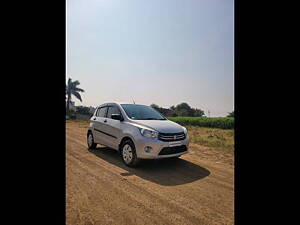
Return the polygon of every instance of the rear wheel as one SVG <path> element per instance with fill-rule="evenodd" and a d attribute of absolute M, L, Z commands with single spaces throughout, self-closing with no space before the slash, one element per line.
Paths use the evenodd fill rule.
<path fill-rule="evenodd" d="M 89 132 L 87 136 L 87 139 L 88 149 L 95 149 L 97 145 L 94 141 L 94 140 L 93 136 L 91 132 Z"/>
<path fill-rule="evenodd" d="M 140 161 L 137 157 L 135 148 L 134 144 L 131 140 L 127 140 L 122 143 L 120 151 L 122 159 L 125 165 L 132 167 L 136 166 L 139 162 Z"/>

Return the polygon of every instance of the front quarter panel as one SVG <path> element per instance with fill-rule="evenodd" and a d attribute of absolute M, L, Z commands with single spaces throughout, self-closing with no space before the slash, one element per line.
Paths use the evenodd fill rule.
<path fill-rule="evenodd" d="M 137 135 L 141 135 L 140 132 L 137 127 L 133 125 L 129 122 L 123 122 L 121 125 L 121 130 L 123 131 L 122 134 L 122 138 L 121 136 L 120 141 L 125 137 L 130 137 L 133 141 L 135 144 L 135 138 L 139 136 Z"/>

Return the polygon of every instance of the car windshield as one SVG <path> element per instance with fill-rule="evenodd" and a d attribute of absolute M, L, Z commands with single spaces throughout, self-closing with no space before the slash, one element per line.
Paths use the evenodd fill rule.
<path fill-rule="evenodd" d="M 130 119 L 137 120 L 167 120 L 161 114 L 154 109 L 152 107 L 143 105 L 127 104 L 121 104 L 122 107 L 125 111 L 127 115 Z"/>

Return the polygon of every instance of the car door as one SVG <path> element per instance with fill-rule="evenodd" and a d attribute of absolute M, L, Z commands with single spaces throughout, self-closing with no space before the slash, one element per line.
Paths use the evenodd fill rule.
<path fill-rule="evenodd" d="M 107 141 L 107 135 L 105 135 L 105 132 L 104 132 L 107 120 L 106 116 L 107 112 L 107 107 L 106 106 L 102 107 L 99 107 L 97 111 L 96 116 L 93 121 L 94 123 L 94 133 L 93 131 L 95 142 L 106 146 L 108 142 Z"/>
<path fill-rule="evenodd" d="M 107 120 L 105 128 L 105 132 L 107 133 L 107 140 L 108 144 L 111 148 L 118 149 L 118 146 L 121 140 L 122 136 L 121 124 L 122 122 L 118 120 L 112 119 L 111 116 L 113 114 L 120 114 L 122 115 L 119 109 L 115 105 L 111 105 L 108 107 L 107 116 Z"/>

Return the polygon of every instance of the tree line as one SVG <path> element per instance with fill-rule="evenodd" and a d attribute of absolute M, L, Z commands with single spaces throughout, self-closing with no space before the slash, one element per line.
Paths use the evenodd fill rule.
<path fill-rule="evenodd" d="M 171 106 L 170 108 L 166 108 L 160 107 L 159 106 L 155 104 L 151 104 L 150 106 L 159 112 L 166 117 L 204 117 L 205 115 L 204 111 L 200 109 L 190 107 L 188 104 L 188 103 L 183 102 L 175 106 Z M 234 117 L 234 111 L 231 112 L 230 111 L 226 117 Z"/>
<path fill-rule="evenodd" d="M 175 106 L 171 106 L 170 108 L 165 108 L 161 107 L 156 104 L 151 104 L 150 106 L 159 112 L 166 117 L 203 117 L 205 114 L 203 110 L 195 108 L 190 107 L 187 103 L 183 102 Z M 71 78 L 69 78 L 66 87 L 66 112 L 69 116 L 71 112 L 70 107 L 70 103 L 72 98 L 72 94 L 74 96 L 82 102 L 80 92 L 84 92 L 84 90 L 78 87 L 81 83 L 77 80 L 73 82 Z M 74 108 L 76 108 L 76 112 L 80 114 L 87 115 L 91 115 L 93 114 L 93 110 L 91 110 L 91 107 L 82 106 L 78 106 Z M 228 113 L 227 117 L 234 117 L 234 111 Z"/>
<path fill-rule="evenodd" d="M 201 117 L 205 115 L 204 111 L 200 109 L 194 108 L 188 105 L 189 104 L 184 102 L 172 107 L 168 108 L 159 107 L 159 106 L 155 104 L 151 104 L 150 106 L 159 112 L 166 117 L 175 117 L 179 116 L 190 117 Z"/>
<path fill-rule="evenodd" d="M 182 103 L 176 106 L 171 106 L 170 108 L 166 108 L 160 107 L 159 106 L 155 104 L 151 104 L 151 107 L 158 111 L 159 112 L 166 117 L 204 117 L 205 115 L 203 110 L 195 108 L 191 108 L 187 103 Z M 79 106 L 76 106 L 76 113 L 86 115 L 92 115 L 93 113 L 95 111 L 90 109 L 94 107 Z M 226 117 L 234 117 L 234 111 L 231 112 L 230 111 Z"/>

